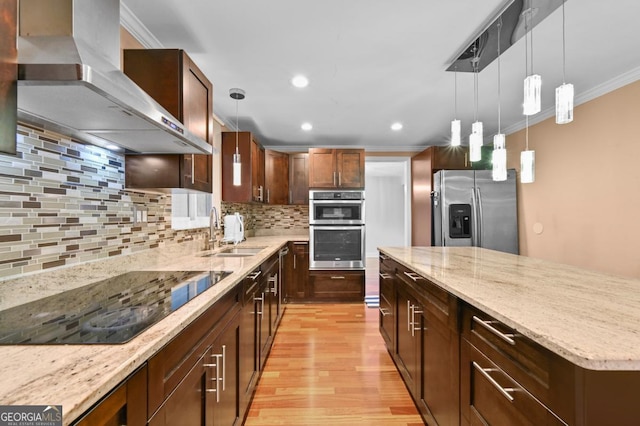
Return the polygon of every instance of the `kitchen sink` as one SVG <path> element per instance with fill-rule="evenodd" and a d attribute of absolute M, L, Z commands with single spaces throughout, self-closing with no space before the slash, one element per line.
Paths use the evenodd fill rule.
<path fill-rule="evenodd" d="M 221 250 L 217 252 L 203 254 L 201 257 L 244 257 L 253 256 L 263 250 L 266 247 L 229 247 Z"/>

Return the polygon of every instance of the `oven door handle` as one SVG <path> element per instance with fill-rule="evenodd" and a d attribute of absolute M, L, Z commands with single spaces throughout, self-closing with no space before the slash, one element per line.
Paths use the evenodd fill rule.
<path fill-rule="evenodd" d="M 338 226 L 330 225 L 324 225 L 310 224 L 309 226 L 311 231 L 312 230 L 347 230 L 364 229 L 365 225 L 364 224 L 342 225 Z"/>

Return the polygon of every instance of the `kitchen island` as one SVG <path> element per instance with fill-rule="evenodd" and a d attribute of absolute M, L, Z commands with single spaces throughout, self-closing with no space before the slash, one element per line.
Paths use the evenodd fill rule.
<path fill-rule="evenodd" d="M 381 331 L 405 381 L 426 418 L 430 416 L 450 419 L 452 412 L 458 411 L 461 425 L 480 420 L 491 423 L 595 425 L 600 424 L 637 424 L 634 402 L 640 392 L 640 281 L 602 274 L 551 262 L 478 248 L 464 247 L 384 247 L 379 249 L 381 254 Z M 431 352 L 439 347 L 428 343 L 435 330 L 440 330 L 441 353 L 458 359 L 445 366 L 451 370 L 444 380 L 451 391 L 450 405 L 443 408 L 442 401 L 434 400 L 430 407 L 428 375 L 435 370 L 428 360 L 442 359 Z M 397 335 L 389 323 L 394 317 Z M 402 333 L 408 322 L 408 338 Z"/>
<path fill-rule="evenodd" d="M 0 312 L 47 296 L 82 287 L 97 281 L 133 271 L 230 271 L 230 275 L 124 344 L 56 345 L 0 345 L 0 405 L 63 405 L 63 424 L 69 424 L 144 364 L 217 302 L 223 298 L 261 264 L 278 253 L 279 249 L 292 240 L 307 240 L 308 236 L 251 237 L 238 247 L 262 247 L 256 255 L 236 257 L 202 256 L 208 253 L 201 250 L 202 242 L 188 242 L 98 261 L 7 279 L 0 281 Z"/>

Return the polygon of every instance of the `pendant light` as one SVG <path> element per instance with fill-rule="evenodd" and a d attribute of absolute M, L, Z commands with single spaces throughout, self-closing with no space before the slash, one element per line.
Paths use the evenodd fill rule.
<path fill-rule="evenodd" d="M 235 152 L 233 155 L 233 186 L 240 186 L 242 182 L 241 181 L 241 159 L 239 151 L 238 140 L 239 136 L 238 115 L 238 102 L 245 98 L 245 91 L 241 89 L 237 88 L 231 88 L 230 91 L 230 97 L 236 101 L 236 141 Z"/>
<path fill-rule="evenodd" d="M 520 177 L 521 183 L 533 183 L 535 180 L 535 151 L 529 149 L 529 139 L 528 135 L 529 131 L 529 117 L 525 115 L 525 151 L 521 151 L 521 162 Z"/>
<path fill-rule="evenodd" d="M 472 60 L 472 63 L 474 71 L 474 123 L 472 123 L 472 132 L 469 138 L 469 157 L 471 162 L 481 161 L 481 149 L 483 142 L 483 123 L 478 120 L 478 67 L 479 59 L 478 55 L 479 51 L 479 40 L 477 40 L 474 49 L 474 56 Z"/>
<path fill-rule="evenodd" d="M 556 88 L 556 124 L 565 124 L 573 121 L 574 91 L 573 84 L 566 84 L 566 59 L 565 36 L 565 0 L 562 0 L 562 37 L 563 59 L 563 84 Z"/>
<path fill-rule="evenodd" d="M 529 74 L 529 68 L 528 64 L 529 58 L 529 36 L 530 21 L 533 8 L 532 3 L 534 2 L 531 0 L 529 7 L 523 12 L 525 21 L 525 41 L 526 63 L 526 77 L 524 81 L 524 91 L 523 114 L 529 116 L 540 112 L 541 108 L 541 76 L 533 73 L 533 32 L 531 28 L 531 74 Z"/>
<path fill-rule="evenodd" d="M 451 146 L 461 146 L 461 122 L 457 118 L 457 66 L 454 71 L 454 120 L 451 121 Z"/>
<path fill-rule="evenodd" d="M 507 179 L 507 171 L 506 140 L 505 135 L 501 133 L 501 76 L 500 59 L 501 53 L 500 49 L 501 41 L 501 31 L 502 21 L 501 17 L 497 24 L 498 32 L 498 55 L 497 59 L 498 79 L 498 133 L 493 137 L 494 149 L 492 155 L 492 179 L 495 181 L 503 181 Z"/>

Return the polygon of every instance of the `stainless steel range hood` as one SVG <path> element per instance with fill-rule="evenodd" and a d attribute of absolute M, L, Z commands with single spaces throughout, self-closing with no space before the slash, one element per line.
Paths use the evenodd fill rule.
<path fill-rule="evenodd" d="M 124 74 L 120 71 L 120 0 L 21 0 L 19 4 L 18 71 L 18 119 L 60 132 L 87 142 L 102 146 L 112 143 L 132 151 L 142 153 L 157 153 L 212 154 L 212 146 L 189 131 L 174 117 Z"/>

